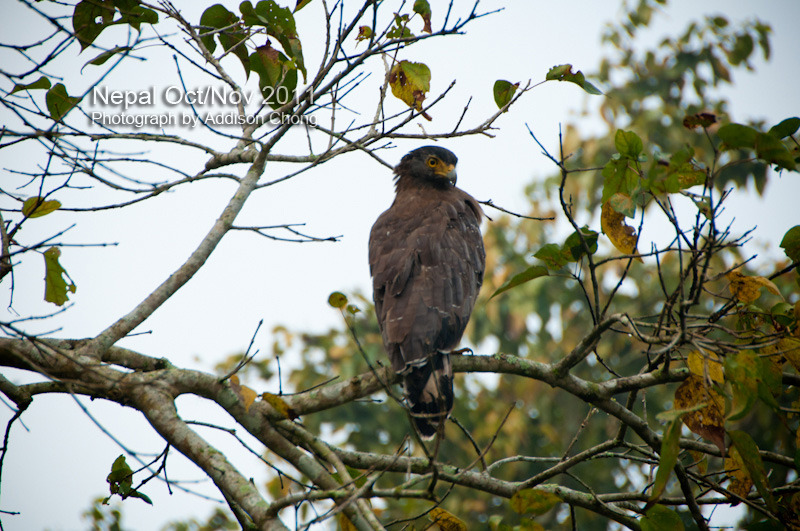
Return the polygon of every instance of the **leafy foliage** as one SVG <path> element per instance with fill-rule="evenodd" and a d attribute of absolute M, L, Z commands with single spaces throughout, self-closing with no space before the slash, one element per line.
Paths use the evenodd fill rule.
<path fill-rule="evenodd" d="M 45 267 L 45 300 L 62 307 L 69 299 L 68 293 L 75 293 L 77 289 L 75 284 L 64 279 L 65 274 L 69 278 L 68 274 L 59 261 L 61 254 L 60 248 L 52 247 L 43 252 Z"/>
<path fill-rule="evenodd" d="M 592 84 L 586 80 L 584 75 L 580 70 L 576 72 L 572 72 L 572 64 L 563 64 L 565 65 L 554 66 L 546 75 L 545 80 L 554 80 L 574 83 L 590 94 L 596 95 L 600 95 L 603 93 Z"/>

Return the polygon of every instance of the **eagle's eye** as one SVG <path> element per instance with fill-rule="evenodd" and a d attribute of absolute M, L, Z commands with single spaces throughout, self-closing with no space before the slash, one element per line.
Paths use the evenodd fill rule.
<path fill-rule="evenodd" d="M 427 159 L 427 165 L 432 168 L 434 168 L 437 166 L 438 162 L 438 161 L 435 157 L 431 157 Z"/>

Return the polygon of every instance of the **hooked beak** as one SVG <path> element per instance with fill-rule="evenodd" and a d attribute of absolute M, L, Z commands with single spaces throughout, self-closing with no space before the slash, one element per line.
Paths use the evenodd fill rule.
<path fill-rule="evenodd" d="M 457 179 L 457 174 L 456 170 L 455 165 L 446 165 L 443 171 L 440 175 L 449 181 L 453 185 L 455 186 Z"/>

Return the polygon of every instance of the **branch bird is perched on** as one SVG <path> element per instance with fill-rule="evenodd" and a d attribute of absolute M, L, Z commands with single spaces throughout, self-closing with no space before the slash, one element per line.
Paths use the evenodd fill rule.
<path fill-rule="evenodd" d="M 428 439 L 438 433 L 443 434 L 444 422 L 453 408 L 453 376 L 449 355 L 457 346 L 466 326 L 482 283 L 485 266 L 485 254 L 480 229 L 482 212 L 476 200 L 455 186 L 457 157 L 449 150 L 435 146 L 424 146 L 405 155 L 395 169 L 396 198 L 390 208 L 381 215 L 372 227 L 369 243 L 369 259 L 375 307 L 384 345 L 394 370 L 401 375 L 414 424 L 422 437 Z"/>

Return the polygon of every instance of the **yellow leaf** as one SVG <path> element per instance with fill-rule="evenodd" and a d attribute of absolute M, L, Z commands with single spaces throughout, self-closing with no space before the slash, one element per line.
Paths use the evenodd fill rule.
<path fill-rule="evenodd" d="M 246 411 L 248 411 L 258 395 L 255 391 L 246 386 L 241 385 L 237 375 L 230 376 L 230 385 L 235 394 L 242 400 Z"/>
<path fill-rule="evenodd" d="M 393 95 L 404 102 L 410 107 L 418 111 L 422 111 L 422 104 L 430 87 L 431 72 L 427 65 L 404 60 L 396 63 L 389 72 L 389 82 Z M 429 120 L 432 118 L 423 112 L 422 116 Z"/>
<path fill-rule="evenodd" d="M 45 265 L 45 293 L 44 300 L 60 306 L 63 306 L 69 299 L 68 293 L 76 293 L 76 286 L 58 260 L 61 255 L 60 249 L 54 246 L 45 251 L 43 254 Z M 64 279 L 64 275 L 69 279 L 69 283 Z"/>
<path fill-rule="evenodd" d="M 607 235 L 612 244 L 623 254 L 630 255 L 637 253 L 636 245 L 637 239 L 634 228 L 625 224 L 624 220 L 625 216 L 617 211 L 607 202 L 602 206 L 601 213 L 601 226 L 603 233 Z M 642 262 L 642 258 L 638 257 L 635 259 Z"/>
<path fill-rule="evenodd" d="M 693 351 L 688 355 L 687 364 L 690 372 L 706 380 L 710 380 L 719 383 L 724 383 L 723 368 L 718 356 L 710 351 L 704 355 L 697 351 Z"/>
<path fill-rule="evenodd" d="M 766 278 L 759 276 L 747 276 L 737 271 L 731 271 L 725 275 L 730 283 L 729 288 L 731 293 L 736 299 L 744 304 L 748 304 L 753 302 L 761 296 L 760 288 L 765 287 L 772 293 L 783 299 L 776 285 Z"/>
<path fill-rule="evenodd" d="M 673 408 L 677 410 L 690 409 L 702 404 L 701 408 L 686 413 L 682 419 L 685 425 L 694 433 L 716 444 L 724 456 L 725 451 L 724 440 L 724 400 L 717 392 L 706 386 L 703 378 L 692 373 L 675 392 Z"/>
<path fill-rule="evenodd" d="M 257 396 L 257 392 L 246 386 L 241 386 L 241 396 L 243 400 L 246 412 L 250 410 L 249 409 L 255 400 Z"/>
<path fill-rule="evenodd" d="M 347 296 L 337 291 L 330 294 L 328 300 L 328 304 L 333 307 L 339 309 L 344 308 L 348 301 Z"/>
<path fill-rule="evenodd" d="M 782 338 L 779 343 L 779 351 L 799 373 L 800 371 L 800 340 L 793 338 Z"/>
<path fill-rule="evenodd" d="M 524 489 L 515 493 L 510 500 L 510 504 L 513 510 L 519 514 L 527 514 L 540 515 L 544 514 L 563 501 L 556 494 L 540 489 L 531 489 Z"/>
<path fill-rule="evenodd" d="M 466 531 L 467 527 L 465 523 L 454 515 L 443 509 L 438 507 L 431 510 L 428 516 L 431 521 L 438 526 L 441 531 Z"/>
<path fill-rule="evenodd" d="M 727 488 L 733 493 L 740 497 L 745 498 L 751 490 L 753 483 L 749 475 L 738 451 L 733 445 L 729 451 L 729 456 L 725 461 L 725 471 L 731 481 Z"/>
<path fill-rule="evenodd" d="M 56 200 L 45 200 L 41 197 L 33 197 L 24 201 L 22 209 L 22 214 L 29 218 L 34 218 L 44 216 L 59 209 L 61 207 L 61 203 Z"/>
<path fill-rule="evenodd" d="M 340 513 L 338 520 L 339 528 L 343 531 L 357 531 L 357 529 L 352 523 L 349 519 L 344 513 Z"/>
<path fill-rule="evenodd" d="M 291 419 L 297 418 L 297 415 L 280 396 L 269 393 L 262 393 L 262 399 L 268 403 L 282 415 L 286 418 Z"/>

